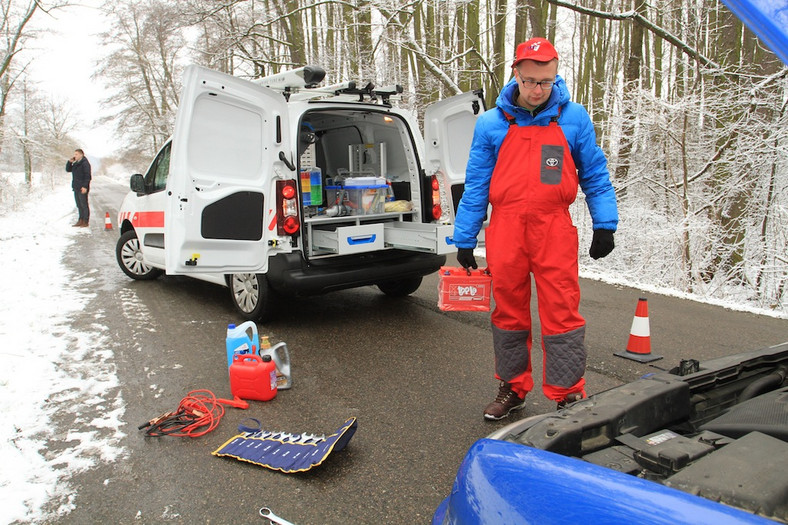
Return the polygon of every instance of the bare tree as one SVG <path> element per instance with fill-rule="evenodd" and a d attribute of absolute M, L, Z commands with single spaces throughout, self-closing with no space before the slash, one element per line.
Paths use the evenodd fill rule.
<path fill-rule="evenodd" d="M 65 158 L 77 145 L 71 134 L 76 126 L 76 120 L 67 103 L 42 93 L 27 77 L 23 77 L 18 84 L 14 105 L 9 106 L 8 118 L 9 128 L 9 138 L 13 137 L 17 146 L 12 153 L 19 158 L 14 164 L 22 164 L 26 182 L 31 183 L 33 171 L 62 171 L 61 159 Z"/>
<path fill-rule="evenodd" d="M 178 11 L 167 2 L 160 0 L 150 0 L 139 2 L 128 0 L 110 7 L 107 14 L 113 22 L 112 29 L 102 35 L 109 53 L 94 74 L 94 78 L 103 82 L 111 89 L 112 95 L 103 102 L 104 107 L 113 109 L 113 115 L 103 120 L 112 120 L 130 148 L 154 151 L 160 147 L 171 133 L 180 92 L 180 65 L 178 60 L 185 47 L 185 40 L 181 32 L 182 26 Z"/>
<path fill-rule="evenodd" d="M 2 42 L 0 50 L 0 149 L 3 145 L 5 134 L 5 120 L 9 98 L 18 81 L 25 69 L 25 64 L 18 64 L 18 55 L 23 48 L 26 40 L 31 36 L 31 32 L 27 27 L 36 12 L 47 12 L 64 6 L 67 2 L 46 2 L 39 0 L 0 0 L 0 38 Z"/>

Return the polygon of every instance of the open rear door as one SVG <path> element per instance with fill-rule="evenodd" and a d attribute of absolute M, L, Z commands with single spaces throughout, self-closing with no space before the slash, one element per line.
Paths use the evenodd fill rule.
<path fill-rule="evenodd" d="M 473 91 L 454 96 L 430 105 L 425 112 L 424 123 L 425 154 L 427 163 L 426 170 L 428 175 L 437 174 L 448 194 L 447 198 L 451 200 L 449 204 L 450 222 L 454 223 L 454 217 L 464 188 L 465 172 L 477 117 L 485 110 L 482 91 Z"/>
<path fill-rule="evenodd" d="M 291 174 L 279 158 L 280 151 L 290 159 L 286 102 L 282 94 L 251 82 L 197 66 L 190 66 L 184 71 L 183 88 L 172 143 L 171 164 L 165 213 L 165 259 L 167 274 L 267 272 L 267 229 L 264 225 L 265 213 L 275 204 L 267 201 L 273 193 L 274 179 Z"/>

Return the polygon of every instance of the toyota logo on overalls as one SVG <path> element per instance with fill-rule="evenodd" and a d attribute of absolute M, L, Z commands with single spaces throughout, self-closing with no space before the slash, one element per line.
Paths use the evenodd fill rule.
<path fill-rule="evenodd" d="M 547 166 L 551 167 L 555 167 L 559 165 L 559 161 L 557 158 L 551 157 L 553 158 L 547 158 L 545 162 Z"/>

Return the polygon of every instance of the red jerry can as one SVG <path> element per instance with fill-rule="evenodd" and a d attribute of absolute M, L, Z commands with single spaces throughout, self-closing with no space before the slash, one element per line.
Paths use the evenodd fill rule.
<path fill-rule="evenodd" d="M 231 391 L 233 396 L 246 400 L 252 400 L 267 401 L 273 399 L 277 393 L 277 377 L 275 365 L 269 354 L 262 357 L 252 354 L 235 354 L 229 370 Z"/>

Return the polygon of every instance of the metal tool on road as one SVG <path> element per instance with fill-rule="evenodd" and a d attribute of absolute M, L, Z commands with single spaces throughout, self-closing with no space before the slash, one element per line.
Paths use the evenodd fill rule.
<path fill-rule="evenodd" d="M 262 507 L 259 511 L 260 515 L 268 520 L 271 525 L 276 525 L 274 524 L 283 525 L 294 525 L 293 523 L 282 518 L 273 513 L 270 508 L 266 507 Z"/>

